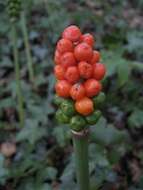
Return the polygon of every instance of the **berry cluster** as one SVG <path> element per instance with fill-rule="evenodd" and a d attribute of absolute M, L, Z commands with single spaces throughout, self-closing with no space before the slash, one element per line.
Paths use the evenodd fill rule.
<path fill-rule="evenodd" d="M 21 0 L 7 0 L 7 6 L 8 12 L 11 22 L 15 22 L 16 20 L 16 18 L 17 20 L 20 14 L 21 8 Z"/>
<path fill-rule="evenodd" d="M 62 38 L 58 41 L 56 49 L 54 58 L 55 66 L 54 70 L 55 76 L 57 80 L 55 87 L 56 93 L 58 97 L 61 97 L 67 100 L 72 100 L 74 104 L 74 108 L 77 113 L 82 116 L 90 116 L 94 111 L 96 106 L 94 104 L 94 98 L 97 98 L 97 95 L 99 95 L 102 89 L 102 86 L 100 82 L 103 78 L 105 74 L 106 70 L 104 65 L 100 61 L 100 52 L 93 50 L 94 42 L 94 38 L 91 34 L 87 33 L 88 34 L 82 34 L 79 28 L 75 25 L 71 25 L 65 29 L 62 35 Z"/>

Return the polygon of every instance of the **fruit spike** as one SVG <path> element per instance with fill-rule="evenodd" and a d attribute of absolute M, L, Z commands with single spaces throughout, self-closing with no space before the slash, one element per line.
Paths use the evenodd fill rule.
<path fill-rule="evenodd" d="M 105 66 L 100 62 L 100 55 L 99 51 L 93 49 L 95 40 L 92 34 L 88 33 L 82 34 L 79 28 L 75 25 L 71 25 L 66 28 L 63 33 L 61 39 L 57 42 L 54 59 L 55 64 L 54 73 L 57 80 L 55 87 L 56 93 L 59 97 L 73 101 L 74 106 L 77 113 L 84 116 L 91 115 L 95 111 L 96 107 L 93 100 L 101 93 L 102 87 L 101 81 L 104 77 L 106 70 Z"/>
<path fill-rule="evenodd" d="M 19 18 L 21 9 L 21 0 L 7 0 L 7 8 L 10 20 L 12 23 L 14 22 Z"/>

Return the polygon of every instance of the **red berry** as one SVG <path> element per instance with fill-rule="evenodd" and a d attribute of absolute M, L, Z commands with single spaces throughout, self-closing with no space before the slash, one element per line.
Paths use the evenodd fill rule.
<path fill-rule="evenodd" d="M 74 84 L 71 88 L 70 93 L 70 94 L 72 98 L 72 99 L 77 100 L 78 100 L 82 99 L 85 95 L 85 89 L 83 85 L 79 83 Z"/>
<path fill-rule="evenodd" d="M 106 72 L 106 69 L 104 65 L 100 63 L 96 63 L 95 65 L 94 63 L 94 67 L 93 71 L 94 69 L 93 73 L 93 77 L 97 80 L 102 80 Z"/>
<path fill-rule="evenodd" d="M 57 82 L 55 86 L 55 88 L 57 95 L 61 96 L 59 97 L 63 97 L 66 98 L 70 96 L 70 94 L 71 84 L 69 83 L 65 80 L 61 80 Z"/>
<path fill-rule="evenodd" d="M 76 65 L 76 60 L 73 53 L 72 52 L 69 52 L 65 53 L 61 56 L 61 60 L 59 61 L 61 61 L 61 65 L 66 69 L 70 66 L 72 66 Z"/>
<path fill-rule="evenodd" d="M 60 63 L 61 55 L 57 50 L 55 51 L 54 60 L 55 64 L 60 64 L 61 62 Z"/>
<path fill-rule="evenodd" d="M 83 42 L 84 42 L 91 46 L 92 48 L 94 44 L 94 37 L 90 34 L 88 33 L 81 36 L 82 43 Z"/>
<path fill-rule="evenodd" d="M 80 44 L 76 46 L 74 50 L 74 54 L 77 60 L 80 61 L 90 61 L 91 60 L 93 55 L 93 51 L 91 47 L 92 46 L 87 45 L 89 44 L 84 43 L 80 43 Z"/>
<path fill-rule="evenodd" d="M 81 35 L 81 31 L 80 30 L 77 26 L 73 25 L 72 25 L 68 27 L 64 30 L 62 37 L 66 39 L 73 41 L 71 42 L 75 42 L 79 41 Z"/>
<path fill-rule="evenodd" d="M 73 50 L 73 45 L 71 41 L 67 39 L 62 39 L 58 41 L 57 46 L 57 50 L 62 54 L 66 52 L 72 52 Z"/>
<path fill-rule="evenodd" d="M 92 97 L 100 93 L 100 92 L 102 88 L 101 84 L 99 83 L 100 82 L 94 79 L 88 79 L 84 84 L 85 89 L 86 93 L 86 94 L 88 97 Z"/>
<path fill-rule="evenodd" d="M 92 65 L 84 61 L 80 62 L 79 61 L 78 67 L 80 75 L 82 78 L 87 79 L 92 77 L 93 71 Z"/>
<path fill-rule="evenodd" d="M 95 51 L 97 50 L 93 51 L 93 56 L 91 60 L 91 64 L 93 64 L 99 62 L 100 59 L 100 55 L 99 51 Z"/>
<path fill-rule="evenodd" d="M 76 101 L 75 106 L 76 111 L 82 115 L 86 116 L 90 114 L 94 111 L 94 106 L 93 102 L 90 98 L 86 97 L 85 97 L 81 99 Z"/>
<path fill-rule="evenodd" d="M 65 69 L 60 65 L 56 65 L 54 69 L 54 73 L 57 79 L 59 80 L 63 80 L 64 78 L 65 73 Z"/>
<path fill-rule="evenodd" d="M 76 83 L 79 79 L 80 78 L 78 68 L 76 66 L 72 66 L 68 68 L 65 74 L 65 78 L 69 81 L 68 82 L 72 83 Z"/>

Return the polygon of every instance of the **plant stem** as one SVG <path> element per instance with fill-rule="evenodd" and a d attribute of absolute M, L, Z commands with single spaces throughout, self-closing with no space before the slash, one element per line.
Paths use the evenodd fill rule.
<path fill-rule="evenodd" d="M 49 13 L 49 11 L 48 1 L 47 0 L 43 0 L 45 5 L 45 7 Z"/>
<path fill-rule="evenodd" d="M 77 177 L 78 186 L 79 190 L 89 190 L 89 173 L 88 156 L 88 135 L 84 135 L 80 137 L 79 137 L 74 134 L 73 135 L 73 142 L 75 154 L 76 171 Z"/>
<path fill-rule="evenodd" d="M 135 61 L 132 61 L 131 64 L 132 67 L 136 69 L 143 70 L 143 64 L 139 62 Z"/>
<path fill-rule="evenodd" d="M 20 122 L 20 127 L 23 127 L 24 125 L 24 115 L 23 100 L 21 88 L 20 75 L 19 57 L 18 56 L 17 41 L 17 35 L 15 23 L 12 23 L 12 32 L 13 48 L 14 59 L 15 69 L 15 74 L 17 87 L 17 91 L 18 105 L 19 116 Z"/>
<path fill-rule="evenodd" d="M 32 66 L 33 64 L 31 52 L 31 50 L 28 38 L 28 33 L 27 29 L 25 15 L 23 11 L 21 14 L 21 23 L 23 35 L 25 47 L 25 49 L 27 57 L 27 61 L 29 73 L 29 77 L 31 82 L 33 83 L 34 81 L 34 75 L 33 66 Z"/>

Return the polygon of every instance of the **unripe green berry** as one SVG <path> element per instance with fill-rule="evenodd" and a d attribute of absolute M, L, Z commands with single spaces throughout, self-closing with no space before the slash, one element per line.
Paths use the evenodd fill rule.
<path fill-rule="evenodd" d="M 65 101 L 64 98 L 60 97 L 57 95 L 55 95 L 53 101 L 54 104 L 58 106 L 60 106 L 63 101 Z"/>
<path fill-rule="evenodd" d="M 95 108 L 101 107 L 105 101 L 106 97 L 104 93 L 102 92 L 100 92 L 100 94 L 94 97 L 93 100 Z"/>
<path fill-rule="evenodd" d="M 59 109 L 56 113 L 56 119 L 58 123 L 63 124 L 68 124 L 70 120 L 70 118 L 66 115 L 63 113 L 61 109 Z"/>
<path fill-rule="evenodd" d="M 72 100 L 66 100 L 62 102 L 60 107 L 63 113 L 69 116 L 73 116 L 76 112 L 75 110 L 74 103 Z"/>
<path fill-rule="evenodd" d="M 15 22 L 19 17 L 21 9 L 21 1 L 19 0 L 8 0 L 7 3 L 7 8 L 8 12 L 11 22 Z"/>
<path fill-rule="evenodd" d="M 78 132 L 82 130 L 86 127 L 87 124 L 86 121 L 83 116 L 77 115 L 73 117 L 72 117 L 70 121 L 70 128 L 73 130 Z"/>
<path fill-rule="evenodd" d="M 88 123 L 88 124 L 93 125 L 97 123 L 101 116 L 101 112 L 102 111 L 98 110 L 94 112 L 90 115 L 86 117 L 86 119 Z"/>

